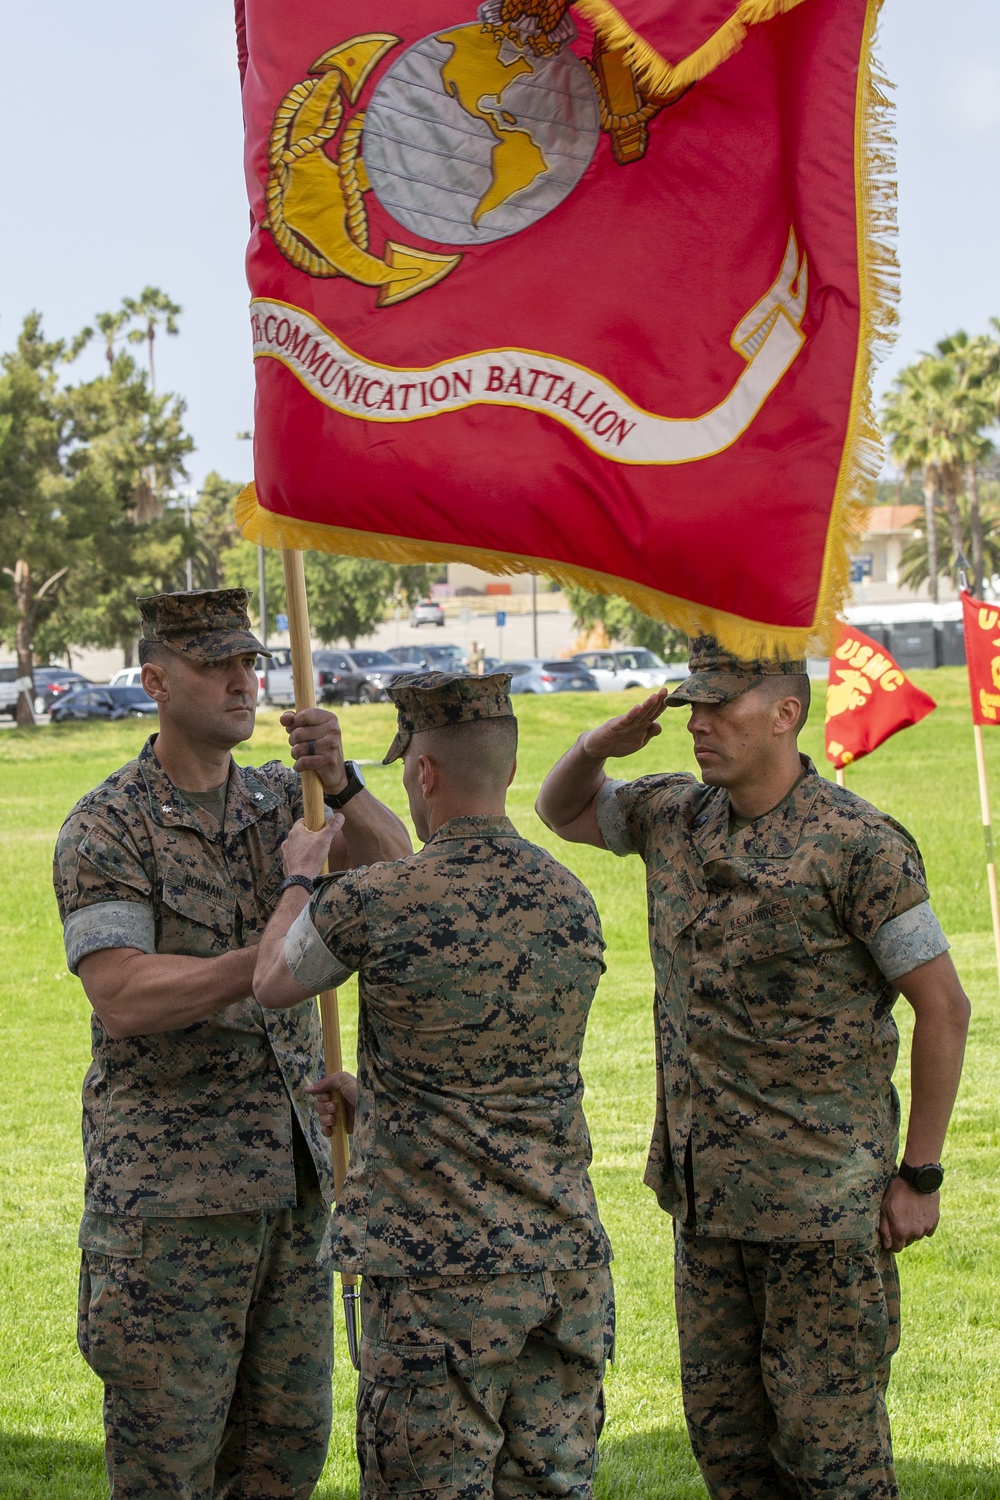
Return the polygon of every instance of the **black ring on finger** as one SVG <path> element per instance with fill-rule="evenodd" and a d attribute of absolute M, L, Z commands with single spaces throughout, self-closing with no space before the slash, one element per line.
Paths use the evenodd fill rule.
<path fill-rule="evenodd" d="M 316 748 L 314 739 L 308 742 L 308 752 L 311 758 L 316 755 Z"/>

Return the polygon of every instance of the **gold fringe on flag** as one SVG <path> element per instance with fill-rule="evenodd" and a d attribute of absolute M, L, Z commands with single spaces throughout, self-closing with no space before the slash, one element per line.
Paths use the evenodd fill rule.
<path fill-rule="evenodd" d="M 872 374 L 893 343 L 898 320 L 899 266 L 896 251 L 896 171 L 893 104 L 888 94 L 892 87 L 874 51 L 882 0 L 869 0 L 859 68 L 855 121 L 855 165 L 860 321 L 850 417 L 829 526 L 816 612 L 814 638 L 817 650 L 828 653 L 849 588 L 850 560 L 862 537 L 884 456 L 884 447 L 872 403 Z"/>
<path fill-rule="evenodd" d="M 706 76 L 737 50 L 751 26 L 762 23 L 794 8 L 803 0 L 745 0 L 735 8 L 731 17 L 687 57 L 672 63 L 662 56 L 631 27 L 608 0 L 575 0 L 575 8 L 589 20 L 608 47 L 621 51 L 641 84 L 652 94 L 665 95 L 683 90 Z"/>
<path fill-rule="evenodd" d="M 650 617 L 692 634 L 715 634 L 723 648 L 745 657 L 768 655 L 783 658 L 828 654 L 849 584 L 850 559 L 859 542 L 883 458 L 883 448 L 871 401 L 872 372 L 893 341 L 900 276 L 894 247 L 896 192 L 891 86 L 873 54 L 881 0 L 869 0 L 858 77 L 855 124 L 855 167 L 860 320 L 850 416 L 828 529 L 815 616 L 810 627 L 784 627 L 751 620 L 661 592 L 628 579 L 591 570 L 562 561 L 355 530 L 281 515 L 261 508 L 251 482 L 236 501 L 236 524 L 247 539 L 268 547 L 377 558 L 394 564 L 462 561 L 496 574 L 538 574 L 600 594 L 620 596 Z M 790 9 L 801 0 L 744 0 L 729 23 L 681 65 L 702 68 L 690 78 L 700 77 L 737 47 L 748 26 Z M 602 0 L 578 0 L 579 8 L 592 17 L 599 10 L 614 18 L 617 14 Z M 714 45 L 716 63 L 706 61 Z"/>

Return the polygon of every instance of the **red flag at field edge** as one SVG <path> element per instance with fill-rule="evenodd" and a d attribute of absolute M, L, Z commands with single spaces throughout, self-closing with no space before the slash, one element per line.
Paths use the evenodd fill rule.
<path fill-rule="evenodd" d="M 908 679 L 889 652 L 868 636 L 845 622 L 840 622 L 840 632 L 830 659 L 826 706 L 826 757 L 838 770 L 865 756 L 898 731 L 916 724 L 936 707 L 935 701 Z"/>
<path fill-rule="evenodd" d="M 975 599 L 966 591 L 962 591 L 963 622 L 972 707 L 973 723 L 980 725 L 995 725 L 1000 723 L 1000 607 Z"/>
<path fill-rule="evenodd" d="M 430 0 L 360 0 L 351 8 L 304 0 L 293 7 L 239 0 L 246 178 L 253 222 L 247 257 L 256 381 L 254 476 L 236 510 L 241 529 L 253 542 L 410 562 L 467 561 L 497 573 L 534 572 L 628 599 L 648 614 L 742 652 L 798 656 L 828 638 L 847 584 L 853 529 L 880 459 L 868 394 L 873 349 L 894 321 L 893 194 L 889 116 L 871 53 L 880 0 Z"/>

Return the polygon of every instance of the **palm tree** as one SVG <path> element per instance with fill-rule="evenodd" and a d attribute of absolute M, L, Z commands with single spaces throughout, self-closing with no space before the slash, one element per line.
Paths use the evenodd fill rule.
<path fill-rule="evenodd" d="M 937 574 L 941 570 L 936 500 L 942 498 L 947 519 L 944 551 L 951 550 L 953 575 L 957 575 L 960 560 L 967 547 L 972 549 L 974 592 L 981 590 L 984 573 L 984 536 L 979 512 L 978 467 L 993 449 L 984 431 L 995 419 L 1000 381 L 1000 348 L 988 335 L 971 338 L 962 331 L 938 343 L 936 350 L 902 371 L 883 406 L 883 425 L 891 437 L 893 455 L 908 474 L 920 473 L 924 491 L 928 565 L 932 597 L 938 599 Z M 966 536 L 960 500 L 968 491 L 971 497 L 970 530 Z"/>
<path fill-rule="evenodd" d="M 115 357 L 115 343 L 124 326 L 129 319 L 129 313 L 124 307 L 116 312 L 105 312 L 97 314 L 95 320 L 99 331 L 104 337 L 106 358 L 109 366 L 113 365 Z"/>
<path fill-rule="evenodd" d="M 183 310 L 158 288 L 146 286 L 138 299 L 128 298 L 123 299 L 123 309 L 127 317 L 141 321 L 145 326 L 132 329 L 127 336 L 132 343 L 147 343 L 150 381 L 151 389 L 155 392 L 154 342 L 157 328 L 162 325 L 167 335 L 175 335 L 179 332 L 176 319 Z"/>
<path fill-rule="evenodd" d="M 959 467 L 969 501 L 970 535 L 974 594 L 980 594 L 984 577 L 984 534 L 980 512 L 979 467 L 993 454 L 994 446 L 983 430 L 993 426 L 1000 408 L 1000 344 L 986 334 L 971 338 L 962 330 L 937 344 L 937 350 L 951 375 L 951 421 L 956 463 Z"/>
<path fill-rule="evenodd" d="M 927 356 L 917 364 L 905 368 L 884 400 L 882 422 L 883 428 L 890 436 L 893 457 L 908 477 L 920 475 L 924 498 L 927 571 L 933 602 L 938 603 L 939 553 L 938 549 L 937 498 L 941 485 L 941 469 L 931 435 L 931 384 L 926 366 L 932 362 Z"/>
<path fill-rule="evenodd" d="M 986 498 L 981 508 L 981 517 L 984 573 L 987 580 L 996 579 L 1000 573 L 1000 491 L 996 484 L 988 484 Z M 926 532 L 913 537 L 903 550 L 900 562 L 900 575 L 903 582 L 916 591 L 929 579 L 928 549 Z M 962 532 L 962 549 L 968 557 L 973 546 L 971 508 L 971 496 L 964 494 L 958 502 Z M 937 531 L 936 542 L 939 557 L 947 552 L 949 540 L 949 526 L 946 518 L 939 513 L 935 517 Z M 981 579 L 980 584 L 973 592 L 981 593 Z"/>

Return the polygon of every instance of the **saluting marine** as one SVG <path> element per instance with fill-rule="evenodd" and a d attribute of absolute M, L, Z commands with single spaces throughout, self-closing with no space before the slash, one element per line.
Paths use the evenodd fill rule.
<path fill-rule="evenodd" d="M 403 784 L 423 850 L 404 859 L 319 879 L 330 836 L 295 825 L 285 845 L 286 870 L 304 886 L 284 894 L 264 936 L 254 989 L 264 1006 L 291 1006 L 356 972 L 359 978 L 359 1079 L 334 1074 L 320 1087 L 328 1126 L 336 1107 L 357 1106 L 349 1172 L 334 1220 L 334 1259 L 341 1269 L 365 1273 L 357 1439 L 365 1500 L 418 1493 L 490 1497 L 590 1497 L 603 1415 L 602 1380 L 614 1322 L 609 1253 L 587 1170 L 591 1158 L 579 1064 L 588 1012 L 603 968 L 603 940 L 593 900 L 577 879 L 546 852 L 523 839 L 505 815 L 506 790 L 514 774 L 517 736 L 506 673 L 479 677 L 427 672 L 392 690 L 400 728 L 385 761 L 403 760 Z"/>
<path fill-rule="evenodd" d="M 547 776 L 537 811 L 562 837 L 642 858 L 647 870 L 650 945 L 656 980 L 657 1111 L 645 1180 L 675 1222 L 675 1280 L 685 1411 L 695 1454 L 714 1500 L 772 1500 L 785 1496 L 890 1500 L 897 1492 L 884 1396 L 900 1327 L 895 1252 L 934 1230 L 939 1218 L 940 1156 L 960 1074 L 969 1009 L 931 907 L 919 850 L 904 828 L 860 798 L 820 777 L 795 744 L 810 705 L 805 663 L 737 659 L 705 635 L 691 641 L 691 674 L 668 700 L 665 690 L 581 738 Z M 624 783 L 605 776 L 606 759 L 631 755 L 659 733 L 658 716 L 674 704 L 691 708 L 689 726 L 704 785 L 688 774 L 655 774 Z M 896 1168 L 900 1107 L 891 1079 L 899 1041 L 891 1010 L 901 990 L 915 1010 L 910 1111 L 904 1159 Z"/>
<path fill-rule="evenodd" d="M 253 733 L 257 689 L 255 658 L 264 649 L 251 633 L 244 589 L 158 595 L 140 600 L 142 683 L 159 706 L 159 731 L 130 762 L 82 799 L 63 824 L 55 853 L 55 879 L 70 971 L 79 974 L 92 1005 L 93 1062 L 84 1082 L 85 1208 L 81 1231 L 79 1347 L 105 1386 L 106 1458 L 113 1500 L 203 1499 L 240 1494 L 259 1500 L 301 1500 L 311 1495 L 324 1463 L 330 1429 L 332 1336 L 330 1272 L 316 1264 L 332 1200 L 330 1154 L 305 1087 L 325 1072 L 315 1005 L 265 1012 L 252 996 L 258 942 L 282 887 L 281 844 L 301 810 L 300 779 L 277 760 L 255 769 L 235 765 L 230 751 Z M 411 847 L 401 822 L 369 794 L 344 756 L 336 717 L 316 708 L 282 716 L 297 768 L 318 771 L 339 824 L 337 859 L 346 863 L 397 856 Z"/>

